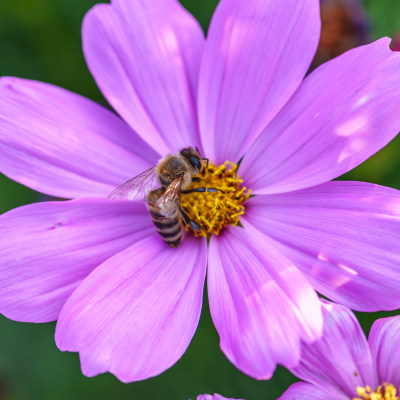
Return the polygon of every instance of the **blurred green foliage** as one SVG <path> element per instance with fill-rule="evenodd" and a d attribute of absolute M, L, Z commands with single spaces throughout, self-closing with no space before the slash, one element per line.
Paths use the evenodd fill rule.
<path fill-rule="evenodd" d="M 260 399 L 276 399 L 295 379 L 281 367 L 270 381 L 255 381 L 240 373 L 226 359 L 218 347 L 218 337 L 209 314 L 206 295 L 199 327 L 188 351 L 176 365 L 160 376 L 143 382 L 123 384 L 108 374 L 89 379 L 81 375 L 77 354 L 60 353 L 53 342 L 54 324 L 26 324 L 14 322 L 0 316 L 0 400 L 95 399 L 99 400 L 138 399 L 171 399 L 178 400 L 195 399 L 198 394 L 218 392 L 226 396 L 255 400 Z M 81 50 L 80 28 L 82 19 L 87 10 L 97 2 L 91 0 L 0 0 L 0 76 L 10 75 L 50 82 L 89 97 L 101 103 L 105 102 L 87 69 Z M 400 189 L 400 137 L 359 167 L 346 175 L 344 179 L 368 181 Z M 393 37 L 400 28 L 400 0 L 365 0 L 365 7 L 371 23 L 373 38 L 389 35 Z M 0 175 L 0 213 L 38 199 L 36 193 Z M 217 0 L 182 0 L 183 5 L 191 11 L 206 30 Z M 367 331 L 378 314 L 358 315 L 364 327 Z M 378 316 L 389 315 L 389 313 L 382 313 Z"/>

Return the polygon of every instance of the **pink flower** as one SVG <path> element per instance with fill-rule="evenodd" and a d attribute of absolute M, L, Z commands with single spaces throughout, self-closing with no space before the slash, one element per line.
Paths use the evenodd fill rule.
<path fill-rule="evenodd" d="M 145 379 L 165 371 L 182 356 L 195 332 L 200 315 L 206 268 L 211 314 L 221 340 L 221 348 L 232 363 L 243 372 L 260 380 L 271 377 L 278 363 L 292 369 L 299 362 L 301 342 L 314 342 L 322 333 L 322 310 L 315 290 L 333 300 L 363 312 L 400 308 L 400 194 L 395 190 L 367 183 L 329 181 L 352 169 L 386 145 L 399 131 L 400 82 L 398 78 L 400 55 L 389 50 L 387 38 L 350 51 L 319 68 L 303 80 L 318 43 L 320 25 L 318 1 L 222 0 L 216 10 L 206 40 L 198 24 L 175 0 L 114 0 L 111 5 L 97 5 L 87 14 L 83 26 L 83 45 L 87 63 L 105 97 L 126 122 L 92 101 L 47 84 L 14 78 L 0 79 L 0 169 L 5 175 L 40 192 L 74 200 L 34 204 L 15 209 L 0 217 L 0 311 L 10 319 L 33 322 L 58 320 L 55 337 L 59 349 L 79 352 L 84 375 L 92 376 L 109 371 L 125 382 Z M 242 159 L 239 170 L 245 184 L 256 196 L 246 201 L 240 227 L 229 225 L 208 241 L 188 234 L 177 249 L 167 247 L 155 230 L 144 201 L 107 201 L 106 196 L 118 185 L 157 163 L 160 157 L 197 144 L 202 154 L 217 164 Z"/>
<path fill-rule="evenodd" d="M 197 398 L 197 400 L 236 400 L 236 399 L 228 398 L 222 396 L 218 394 L 211 395 L 207 394 L 203 394 L 205 395 L 199 395 Z M 237 399 L 237 400 L 241 400 L 239 399 Z"/>
<path fill-rule="evenodd" d="M 400 383 L 400 360 L 398 356 L 400 349 L 400 316 L 380 319 L 373 324 L 367 340 L 354 314 L 344 307 L 324 302 L 323 307 L 324 319 L 324 337 L 310 345 L 302 346 L 302 362 L 291 371 L 306 382 L 299 382 L 294 384 L 281 396 L 279 400 L 332 399 L 343 400 L 364 399 L 384 399 L 397 400 Z"/>

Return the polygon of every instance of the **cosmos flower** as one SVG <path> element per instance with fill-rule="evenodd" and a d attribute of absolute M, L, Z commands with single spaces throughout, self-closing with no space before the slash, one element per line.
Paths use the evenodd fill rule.
<path fill-rule="evenodd" d="M 400 257 L 400 194 L 396 190 L 368 183 L 329 181 L 352 169 L 386 145 L 399 131 L 400 82 L 398 78 L 400 55 L 390 51 L 388 38 L 350 51 L 320 67 L 303 80 L 318 43 L 320 25 L 318 1 L 221 0 L 214 14 L 206 40 L 197 22 L 174 0 L 114 0 L 111 5 L 101 4 L 88 11 L 83 24 L 83 48 L 88 65 L 104 96 L 123 119 L 89 100 L 47 84 L 15 78 L 0 79 L 0 170 L 7 176 L 40 192 L 73 200 L 39 203 L 18 208 L 0 216 L 0 313 L 17 321 L 40 322 L 58 320 L 54 339 L 61 350 L 79 352 L 84 375 L 92 376 L 109 371 L 125 382 L 145 379 L 165 371 L 182 356 L 195 332 L 200 315 L 206 271 L 210 310 L 224 353 L 237 368 L 256 379 L 270 379 L 278 363 L 290 369 L 299 363 L 301 343 L 315 341 L 322 335 L 322 311 L 316 292 L 359 311 L 373 311 L 400 308 Z M 106 196 L 118 185 L 156 164 L 161 157 L 195 145 L 210 162 L 200 180 L 226 188 L 223 192 L 182 194 L 182 203 L 203 228 L 204 237 L 196 237 L 189 230 L 177 249 L 166 245 L 155 230 L 144 201 L 109 201 Z M 236 172 L 240 160 L 240 179 Z"/>
<path fill-rule="evenodd" d="M 344 307 L 330 303 L 323 303 L 324 318 L 324 337 L 310 345 L 305 345 L 302 349 L 302 361 L 292 372 L 305 382 L 294 383 L 278 400 L 324 399 L 328 398 L 340 400 L 398 400 L 400 384 L 400 360 L 398 356 L 400 349 L 400 316 L 379 319 L 373 324 L 367 340 L 354 314 Z"/>
<path fill-rule="evenodd" d="M 211 395 L 207 394 L 203 394 L 205 395 L 199 395 L 197 398 L 197 400 L 236 400 L 236 399 L 228 398 L 222 396 L 218 394 Z M 241 400 L 239 399 L 237 399 L 237 400 Z"/>

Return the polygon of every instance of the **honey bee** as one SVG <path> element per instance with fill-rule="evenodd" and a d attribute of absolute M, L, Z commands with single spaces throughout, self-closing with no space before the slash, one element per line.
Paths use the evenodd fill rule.
<path fill-rule="evenodd" d="M 203 161 L 206 160 L 208 165 L 208 159 L 202 158 L 198 149 L 191 147 L 187 147 L 182 149 L 177 155 L 168 155 L 161 159 L 158 164 L 129 180 L 110 193 L 108 199 L 125 199 L 132 200 L 140 197 L 144 197 L 153 222 L 163 241 L 172 247 L 177 247 L 181 241 L 183 224 L 190 226 L 193 230 L 201 231 L 201 226 L 196 222 L 190 219 L 181 206 L 180 201 L 180 195 L 195 192 L 215 192 L 219 189 L 200 187 L 190 190 L 186 190 L 189 185 L 194 181 L 199 181 L 199 178 L 192 177 L 203 172 Z M 157 180 L 161 187 L 154 190 Z"/>

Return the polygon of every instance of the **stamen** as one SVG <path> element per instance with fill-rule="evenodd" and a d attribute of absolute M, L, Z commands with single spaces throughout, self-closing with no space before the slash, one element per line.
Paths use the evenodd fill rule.
<path fill-rule="evenodd" d="M 399 396 L 397 395 L 397 391 L 394 385 L 392 384 L 383 383 L 382 385 L 378 387 L 376 391 L 372 391 L 371 387 L 367 386 L 363 387 L 357 387 L 357 393 L 359 397 L 354 398 L 353 400 L 399 400 Z"/>
<path fill-rule="evenodd" d="M 226 161 L 223 165 L 216 166 L 212 163 L 204 167 L 202 174 L 198 175 L 199 180 L 194 181 L 186 190 L 191 190 L 197 188 L 210 188 L 219 190 L 212 192 L 196 192 L 181 195 L 181 206 L 191 220 L 200 225 L 201 230 L 195 230 L 186 225 L 186 230 L 191 229 L 196 237 L 203 236 L 208 238 L 213 234 L 218 235 L 223 228 L 229 225 L 237 225 L 239 222 L 239 217 L 244 214 L 245 209 L 243 204 L 250 196 L 251 191 L 241 186 L 242 182 L 241 176 L 236 176 L 237 165 L 231 162 Z"/>

